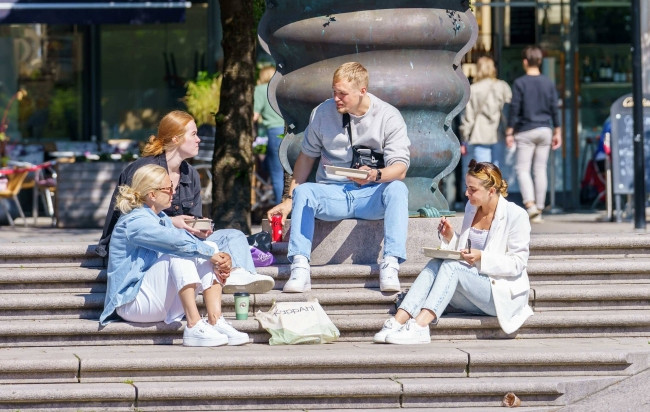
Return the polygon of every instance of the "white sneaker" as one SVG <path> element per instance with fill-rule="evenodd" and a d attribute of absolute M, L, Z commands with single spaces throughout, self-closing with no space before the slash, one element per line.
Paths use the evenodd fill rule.
<path fill-rule="evenodd" d="M 197 346 L 204 347 L 221 346 L 228 343 L 228 336 L 221 333 L 216 330 L 208 323 L 203 319 L 199 320 L 192 328 L 186 327 L 183 334 L 183 346 Z"/>
<path fill-rule="evenodd" d="M 385 321 L 383 327 L 379 332 L 374 335 L 373 341 L 376 343 L 386 343 L 386 336 L 391 333 L 400 329 L 403 325 L 397 322 L 395 318 L 391 317 Z"/>
<path fill-rule="evenodd" d="M 242 345 L 250 342 L 248 334 L 243 332 L 238 331 L 227 321 L 221 316 L 213 327 L 217 331 L 221 334 L 227 335 L 228 341 L 228 345 L 233 346 Z"/>
<path fill-rule="evenodd" d="M 235 268 L 230 274 L 223 289 L 223 293 L 230 294 L 237 292 L 246 292 L 254 294 L 257 293 L 265 293 L 272 289 L 274 285 L 274 280 L 272 277 L 265 275 L 251 273 L 242 268 Z"/>
<path fill-rule="evenodd" d="M 409 319 L 399 330 L 388 334 L 385 339 L 385 343 L 406 345 L 411 344 L 425 344 L 431 342 L 429 326 L 422 327 L 418 325 L 414 319 Z"/>
<path fill-rule="evenodd" d="M 542 213 L 540 213 L 534 217 L 530 218 L 530 222 L 533 223 L 543 223 L 544 221 L 542 217 Z"/>
<path fill-rule="evenodd" d="M 380 272 L 379 276 L 380 286 L 380 291 L 385 292 L 398 292 L 401 290 L 398 275 L 399 269 L 399 265 L 396 258 L 392 257 L 386 257 L 380 265 Z"/>
<path fill-rule="evenodd" d="M 285 284 L 282 292 L 289 293 L 299 293 L 306 292 L 311 290 L 310 266 L 306 257 L 300 256 L 295 256 L 291 268 L 291 275 L 289 280 Z"/>
<path fill-rule="evenodd" d="M 526 210 L 530 219 L 532 219 L 539 215 L 542 212 L 536 207 L 538 206 L 535 205 L 528 207 Z"/>

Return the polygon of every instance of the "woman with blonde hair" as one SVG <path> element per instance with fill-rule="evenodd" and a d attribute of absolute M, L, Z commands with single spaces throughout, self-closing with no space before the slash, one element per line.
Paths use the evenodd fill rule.
<path fill-rule="evenodd" d="M 493 59 L 485 56 L 478 59 L 477 64 L 477 71 L 474 82 L 470 87 L 470 97 L 462 116 L 460 128 L 461 140 L 461 154 L 467 159 L 464 163 L 464 169 L 467 170 L 467 161 L 472 158 L 480 162 L 492 162 L 498 167 L 503 168 L 503 164 L 505 148 L 505 141 L 506 109 L 512 98 L 511 88 L 505 81 L 497 79 L 497 73 Z"/>
<path fill-rule="evenodd" d="M 183 346 L 202 346 L 239 345 L 249 342 L 248 335 L 234 329 L 221 315 L 221 295 L 223 286 L 230 274 L 232 263 L 229 254 L 220 251 L 215 243 L 199 239 L 184 230 L 174 227 L 172 220 L 162 211 L 171 205 L 174 192 L 174 184 L 163 167 L 151 164 L 140 167 L 134 174 L 131 184 L 119 186 L 115 204 L 121 214 L 114 228 L 111 238 L 107 274 L 107 287 L 104 310 L 99 319 L 102 326 L 118 317 L 130 322 L 160 322 L 171 323 L 179 321 L 185 316 L 188 322 L 183 335 Z M 196 295 L 202 292 L 207 314 L 207 321 L 201 318 L 196 302 Z"/>
<path fill-rule="evenodd" d="M 197 134 L 197 126 L 192 116 L 185 111 L 175 110 L 162 117 L 156 135 L 151 136 L 142 151 L 142 156 L 124 169 L 118 180 L 118 184 L 114 192 L 105 223 L 102 236 L 96 248 L 96 253 L 103 257 L 108 256 L 111 236 L 115 226 L 122 213 L 119 208 L 115 207 L 120 185 L 130 185 L 136 171 L 146 165 L 157 165 L 166 170 L 175 189 L 169 206 L 163 210 L 177 228 L 182 229 L 199 238 L 214 241 L 221 250 L 227 251 L 231 256 L 235 267 L 227 285 L 224 289 L 224 293 L 233 293 L 239 291 L 245 291 L 251 293 L 265 293 L 275 285 L 272 277 L 257 274 L 246 237 L 240 230 L 224 229 L 214 232 L 197 230 L 187 224 L 185 220 L 202 217 L 201 185 L 198 171 L 186 161 L 198 154 L 200 139 Z"/>
<path fill-rule="evenodd" d="M 514 333 L 533 312 L 528 305 L 529 282 L 526 270 L 529 254 L 530 224 L 526 211 L 516 204 L 506 200 L 508 184 L 502 177 L 500 170 L 492 163 L 475 161 L 471 159 L 466 177 L 466 194 L 468 199 L 460 233 L 455 233 L 449 221 L 442 217 L 437 230 L 441 239 L 441 249 L 461 251 L 459 260 L 432 259 L 424 268 L 412 285 L 394 317 L 386 320 L 381 331 L 374 336 L 374 341 L 378 343 L 409 344 L 429 343 L 431 339 L 429 325 L 436 324 L 448 305 L 467 313 L 496 316 L 503 331 L 507 334 Z"/>

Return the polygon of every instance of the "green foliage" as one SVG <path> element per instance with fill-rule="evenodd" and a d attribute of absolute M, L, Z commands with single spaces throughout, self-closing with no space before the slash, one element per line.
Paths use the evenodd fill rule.
<path fill-rule="evenodd" d="M 196 81 L 188 81 L 186 84 L 186 95 L 182 100 L 188 108 L 188 112 L 195 118 L 197 125 L 208 124 L 214 127 L 215 123 L 215 115 L 218 111 L 219 107 L 222 76 L 217 73 L 211 75 L 204 71 L 199 71 Z"/>
<path fill-rule="evenodd" d="M 256 29 L 259 24 L 260 20 L 265 11 L 265 0 L 253 0 L 253 11 L 255 26 Z"/>
<path fill-rule="evenodd" d="M 56 136 L 65 136 L 69 135 L 70 126 L 69 119 L 75 117 L 72 114 L 76 113 L 78 109 L 78 105 L 79 93 L 73 88 L 56 88 L 50 101 L 48 120 L 48 129 L 51 135 Z"/>

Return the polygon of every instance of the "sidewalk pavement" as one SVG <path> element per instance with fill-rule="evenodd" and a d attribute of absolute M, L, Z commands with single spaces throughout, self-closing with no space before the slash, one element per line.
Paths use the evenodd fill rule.
<path fill-rule="evenodd" d="M 543 223 L 532 224 L 532 234 L 553 234 L 626 233 L 647 233 L 648 230 L 636 230 L 633 221 L 625 221 L 620 223 L 605 221 L 605 211 L 587 211 L 589 212 L 551 214 L 545 213 L 543 217 Z M 71 242 L 86 242 L 93 245 L 100 239 L 102 228 L 54 228 L 50 226 L 51 218 L 40 218 L 34 227 L 32 218 L 27 218 L 28 226 L 23 226 L 22 219 L 18 218 L 15 227 L 7 226 L 0 226 L 0 243 L 48 243 Z M 252 234 L 261 231 L 261 226 L 257 225 L 252 227 Z"/>

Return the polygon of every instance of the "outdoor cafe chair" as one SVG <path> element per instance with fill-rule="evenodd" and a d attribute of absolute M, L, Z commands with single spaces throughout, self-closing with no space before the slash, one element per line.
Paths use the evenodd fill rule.
<path fill-rule="evenodd" d="M 15 169 L 6 175 L 8 180 L 7 187 L 6 189 L 0 191 L 0 199 L 5 209 L 7 218 L 11 226 L 15 226 L 14 221 L 11 216 L 9 200 L 13 201 L 17 208 L 20 216 L 23 220 L 25 226 L 27 226 L 27 222 L 21 206 L 17 196 L 22 188 L 23 183 L 29 172 L 28 170 L 22 169 Z"/>

